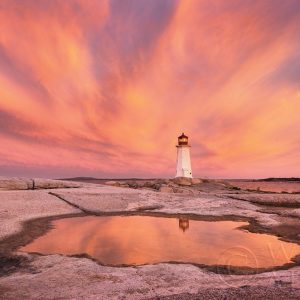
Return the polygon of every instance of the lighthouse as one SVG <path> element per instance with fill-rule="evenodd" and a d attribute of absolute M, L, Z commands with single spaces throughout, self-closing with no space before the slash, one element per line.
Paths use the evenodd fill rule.
<path fill-rule="evenodd" d="M 178 144 L 176 145 L 177 149 L 177 163 L 176 176 L 174 177 L 183 177 L 192 178 L 192 173 L 190 155 L 190 146 L 188 143 L 188 136 L 186 136 L 183 132 L 182 135 L 178 137 Z"/>

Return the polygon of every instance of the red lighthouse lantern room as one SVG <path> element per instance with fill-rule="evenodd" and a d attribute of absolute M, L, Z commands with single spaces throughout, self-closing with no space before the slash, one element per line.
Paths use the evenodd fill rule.
<path fill-rule="evenodd" d="M 182 135 L 181 134 L 178 138 L 178 144 L 179 146 L 184 145 L 188 145 L 188 136 L 186 136 L 183 132 Z"/>

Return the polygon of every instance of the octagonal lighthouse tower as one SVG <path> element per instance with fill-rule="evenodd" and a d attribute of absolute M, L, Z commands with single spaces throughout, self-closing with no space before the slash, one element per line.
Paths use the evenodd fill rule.
<path fill-rule="evenodd" d="M 186 136 L 183 132 L 182 135 L 178 137 L 178 145 L 176 145 L 177 149 L 177 163 L 176 176 L 174 177 L 185 177 L 192 178 L 192 173 L 190 155 L 190 146 L 188 143 L 188 136 Z"/>

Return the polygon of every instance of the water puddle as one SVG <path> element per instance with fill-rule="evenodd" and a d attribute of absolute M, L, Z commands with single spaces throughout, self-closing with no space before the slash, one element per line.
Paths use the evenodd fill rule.
<path fill-rule="evenodd" d="M 237 228 L 249 224 L 245 222 L 221 221 L 204 221 L 170 218 L 143 216 L 117 216 L 101 217 L 87 216 L 62 219 L 52 222 L 53 228 L 46 234 L 38 238 L 31 243 L 21 248 L 21 251 L 45 254 L 63 254 L 68 255 L 87 254 L 104 264 L 115 265 L 125 264 L 130 265 L 137 265 L 164 262 L 180 262 L 210 265 L 219 265 L 242 266 L 254 268 L 262 268 L 280 266 L 290 262 L 292 258 L 300 253 L 300 245 L 281 241 L 275 236 L 264 234 L 256 234 Z"/>

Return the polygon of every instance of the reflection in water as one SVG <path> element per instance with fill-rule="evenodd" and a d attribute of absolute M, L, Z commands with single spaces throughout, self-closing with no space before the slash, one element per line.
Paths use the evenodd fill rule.
<path fill-rule="evenodd" d="M 183 233 L 184 232 L 189 228 L 189 219 L 185 218 L 179 218 L 179 228 L 182 229 Z"/>
<path fill-rule="evenodd" d="M 255 234 L 237 228 L 248 224 L 244 222 L 220 221 L 215 222 L 191 220 L 184 218 L 179 218 L 179 231 L 177 218 L 170 218 L 139 216 L 122 216 L 100 217 L 89 216 L 84 217 L 69 218 L 57 220 L 52 223 L 54 227 L 46 234 L 35 240 L 30 244 L 21 248 L 22 251 L 49 254 L 57 253 L 70 255 L 81 254 L 87 254 L 105 264 L 115 265 L 126 264 L 132 264 L 136 265 L 171 261 L 196 263 L 210 265 L 223 265 L 257 267 L 269 267 L 282 265 L 291 261 L 291 258 L 300 253 L 300 245 L 280 241 L 277 237 L 264 234 Z M 181 229 L 186 233 L 183 235 Z"/>

